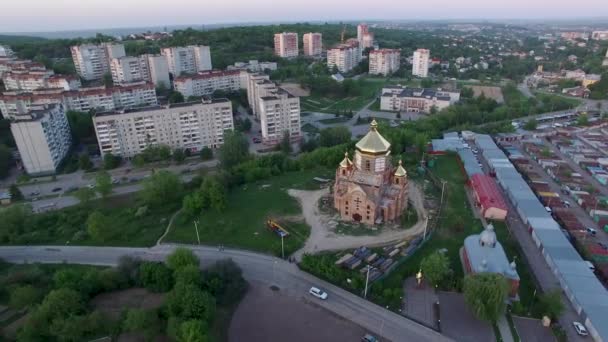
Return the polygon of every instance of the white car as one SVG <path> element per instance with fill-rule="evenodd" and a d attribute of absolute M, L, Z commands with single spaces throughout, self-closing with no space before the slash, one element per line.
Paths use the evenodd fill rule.
<path fill-rule="evenodd" d="M 310 294 L 314 296 L 323 300 L 326 300 L 328 296 L 328 294 L 320 289 L 315 287 L 311 287 L 309 291 Z"/>
<path fill-rule="evenodd" d="M 573 322 L 574 327 L 578 335 L 583 336 L 587 336 L 588 334 L 587 330 L 586 329 L 582 323 L 574 321 L 576 322 Z"/>

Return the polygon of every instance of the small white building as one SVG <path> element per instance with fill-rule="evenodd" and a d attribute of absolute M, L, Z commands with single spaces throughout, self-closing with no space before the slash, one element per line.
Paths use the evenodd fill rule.
<path fill-rule="evenodd" d="M 460 92 L 445 91 L 440 89 L 420 88 L 409 88 L 405 86 L 395 85 L 397 86 L 387 86 L 382 89 L 381 102 L 380 110 L 415 112 L 424 112 L 429 113 L 434 106 L 438 111 L 452 105 L 460 100 Z"/>

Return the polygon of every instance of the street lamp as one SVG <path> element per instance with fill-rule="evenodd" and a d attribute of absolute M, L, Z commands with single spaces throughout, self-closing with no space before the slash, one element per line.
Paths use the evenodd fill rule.
<path fill-rule="evenodd" d="M 199 221 L 197 220 L 193 221 L 194 222 L 197 238 L 199 246 L 201 242 L 200 243 L 200 238 L 198 229 L 198 225 Z"/>
<path fill-rule="evenodd" d="M 364 298 L 366 298 L 367 291 L 368 289 L 369 275 L 371 267 L 371 266 L 368 265 L 367 267 L 367 271 L 365 287 L 364 294 Z"/>
<path fill-rule="evenodd" d="M 281 233 L 281 243 L 282 255 L 282 259 L 285 259 L 284 252 L 284 237 Z"/>

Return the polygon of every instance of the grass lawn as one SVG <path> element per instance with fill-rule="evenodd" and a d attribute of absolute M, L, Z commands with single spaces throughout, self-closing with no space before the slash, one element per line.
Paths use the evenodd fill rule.
<path fill-rule="evenodd" d="M 376 79 L 364 78 L 362 84 L 361 95 L 336 99 L 322 96 L 314 95 L 306 97 L 301 97 L 301 107 L 303 111 L 309 111 L 335 113 L 337 111 L 351 111 L 355 112 L 361 109 L 375 97 L 384 85 L 386 83 L 386 79 Z"/>
<path fill-rule="evenodd" d="M 291 234 L 284 240 L 286 256 L 300 248 L 308 237 L 310 229 L 301 216 L 301 208 L 297 201 L 286 193 L 289 188 L 304 189 L 318 189 L 319 185 L 312 178 L 317 177 L 325 177 L 332 178 L 333 170 L 322 169 L 288 173 L 271 179 L 241 186 L 232 190 L 228 197 L 229 206 L 224 212 L 206 211 L 198 219 L 199 232 L 201 243 L 214 245 L 218 244 L 280 255 L 281 251 L 281 239 L 266 227 L 266 219 L 271 217 L 279 221 Z M 167 236 L 166 241 L 186 243 L 196 243 L 197 239 L 193 221 L 180 215 L 176 220 L 171 231 Z"/>
<path fill-rule="evenodd" d="M 137 217 L 136 212 L 141 205 L 134 194 L 129 195 L 117 196 L 104 200 L 95 200 L 85 206 L 80 205 L 40 214 L 33 214 L 29 222 L 20 235 L 13 240 L 10 244 L 54 244 L 59 245 L 70 244 L 100 246 L 106 245 L 113 246 L 135 246 L 142 247 L 154 245 L 165 229 L 169 219 L 177 208 L 169 207 L 158 210 L 149 210 L 144 214 Z M 95 210 L 99 210 L 108 217 L 108 221 L 112 224 L 112 229 L 116 229 L 120 232 L 112 238 L 105 241 L 98 241 L 91 238 L 87 233 L 86 224 L 89 214 Z"/>

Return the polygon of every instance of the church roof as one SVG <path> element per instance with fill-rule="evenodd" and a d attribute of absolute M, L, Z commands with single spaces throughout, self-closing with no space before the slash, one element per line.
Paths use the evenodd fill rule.
<path fill-rule="evenodd" d="M 390 148 L 390 144 L 377 130 L 377 123 L 374 119 L 370 125 L 370 131 L 356 144 L 356 148 L 360 151 L 366 153 L 378 154 L 388 152 Z"/>
<path fill-rule="evenodd" d="M 402 161 L 400 160 L 399 159 L 399 163 L 394 175 L 399 177 L 403 177 L 407 176 L 407 172 L 406 171 L 403 167 L 402 165 Z"/>
<path fill-rule="evenodd" d="M 348 152 L 345 152 L 345 156 L 344 158 L 339 165 L 343 168 L 348 168 L 351 164 L 352 166 L 352 161 L 350 160 L 348 156 Z"/>

